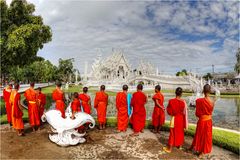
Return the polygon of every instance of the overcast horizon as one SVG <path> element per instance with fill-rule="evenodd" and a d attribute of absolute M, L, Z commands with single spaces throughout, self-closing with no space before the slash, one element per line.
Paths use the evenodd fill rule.
<path fill-rule="evenodd" d="M 170 74 L 174 74 L 183 69 L 194 72 L 205 73 L 212 71 L 212 65 L 214 65 L 215 72 L 225 72 L 232 71 L 236 62 L 236 52 L 239 45 L 239 18 L 240 13 L 239 9 L 240 5 L 240 1 L 216 1 L 208 2 L 186 1 L 179 2 L 171 1 L 139 1 L 92 1 L 34 0 L 27 0 L 35 5 L 35 14 L 42 16 L 45 24 L 50 26 L 53 34 L 52 41 L 44 45 L 43 49 L 38 51 L 38 55 L 50 61 L 56 66 L 59 58 L 65 59 L 70 58 L 75 58 L 74 66 L 83 74 L 85 61 L 88 61 L 88 72 L 99 51 L 104 58 L 111 54 L 112 48 L 123 49 L 126 57 L 133 67 L 133 69 L 137 67 L 138 62 L 141 58 L 149 61 L 162 72 Z M 8 4 L 11 1 L 7 0 Z"/>

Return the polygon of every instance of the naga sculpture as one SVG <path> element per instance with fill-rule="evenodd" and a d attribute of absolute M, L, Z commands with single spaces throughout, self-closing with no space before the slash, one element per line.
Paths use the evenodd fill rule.
<path fill-rule="evenodd" d="M 82 137 L 87 133 L 80 134 L 75 128 L 77 128 L 87 123 L 91 123 L 89 125 L 90 128 L 94 128 L 95 124 L 95 121 L 92 116 L 83 112 L 79 112 L 75 114 L 75 119 L 71 119 L 71 111 L 70 107 L 68 107 L 65 114 L 66 118 L 62 118 L 61 113 L 60 111 L 56 110 L 50 110 L 44 113 L 44 114 L 41 118 L 43 122 L 47 122 L 51 125 L 51 129 L 54 133 L 49 134 L 49 139 L 53 142 L 61 146 L 77 145 L 79 143 L 83 143 L 87 140 L 86 139 Z"/>

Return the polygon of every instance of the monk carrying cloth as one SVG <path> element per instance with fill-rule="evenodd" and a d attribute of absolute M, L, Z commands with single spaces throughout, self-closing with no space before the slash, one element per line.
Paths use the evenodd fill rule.
<path fill-rule="evenodd" d="M 214 107 L 214 106 L 216 99 L 215 99 L 212 101 L 209 96 L 211 91 L 211 86 L 208 84 L 206 84 L 203 89 L 203 92 L 205 96 L 204 98 L 200 98 L 196 100 L 196 110 L 195 115 L 199 118 L 197 124 L 195 135 L 191 146 L 190 149 L 191 150 L 193 149 L 199 153 L 199 158 L 202 158 L 204 154 L 207 154 L 211 152 L 212 150 L 212 114 Z"/>
<path fill-rule="evenodd" d="M 176 98 L 170 99 L 167 107 L 167 111 L 171 118 L 170 123 L 170 133 L 168 143 L 168 147 L 164 147 L 163 150 L 169 153 L 172 151 L 172 147 L 176 146 L 179 150 L 180 149 L 184 142 L 184 129 L 187 129 L 187 124 L 188 126 L 187 119 L 187 106 L 185 100 L 181 99 L 182 93 L 182 88 L 180 87 L 178 87 L 175 92 L 176 96 Z"/>
<path fill-rule="evenodd" d="M 109 94 L 105 93 L 105 86 L 103 85 L 101 85 L 100 90 L 101 91 L 97 92 L 95 97 L 94 104 L 94 108 L 96 108 L 97 112 L 97 116 L 99 125 L 99 129 L 101 130 L 106 128 L 106 116 L 108 101 L 108 95 Z"/>
<path fill-rule="evenodd" d="M 37 103 L 37 98 L 36 91 L 34 89 L 34 84 L 32 81 L 30 84 L 30 88 L 25 91 L 24 95 L 28 103 L 28 109 L 29 123 L 31 126 L 33 131 L 35 131 L 39 129 L 40 124 L 39 107 Z"/>

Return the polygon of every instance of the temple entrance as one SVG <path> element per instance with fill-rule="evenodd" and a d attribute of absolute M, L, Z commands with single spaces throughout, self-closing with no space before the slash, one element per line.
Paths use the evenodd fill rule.
<path fill-rule="evenodd" d="M 124 70 L 123 66 L 119 66 L 118 71 L 118 78 L 123 79 L 125 79 L 124 72 Z"/>

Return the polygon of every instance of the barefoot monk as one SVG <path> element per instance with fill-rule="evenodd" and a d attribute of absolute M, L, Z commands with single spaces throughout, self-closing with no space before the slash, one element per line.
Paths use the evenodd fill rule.
<path fill-rule="evenodd" d="M 160 132 L 160 130 L 162 126 L 165 122 L 165 109 L 163 104 L 164 100 L 164 97 L 162 93 L 161 92 L 161 87 L 162 86 L 159 85 L 155 86 L 155 94 L 152 98 L 154 102 L 154 109 L 152 115 L 152 124 L 154 127 L 154 128 L 153 132 L 156 133 Z"/>
<path fill-rule="evenodd" d="M 199 153 L 199 157 L 201 158 L 205 154 L 207 154 L 211 152 L 212 148 L 212 114 L 214 107 L 215 99 L 214 101 L 210 99 L 211 86 L 208 84 L 206 84 L 203 89 L 203 92 L 205 97 L 204 98 L 200 98 L 196 100 L 196 110 L 195 115 L 199 118 L 197 124 L 197 126 L 194 138 L 191 146 L 190 149 L 193 149 Z"/>
<path fill-rule="evenodd" d="M 105 85 L 101 85 L 100 90 L 101 91 L 97 92 L 95 97 L 94 104 L 94 108 L 96 108 L 97 112 L 98 121 L 99 125 L 99 128 L 100 130 L 105 129 L 106 125 L 106 114 L 108 102 L 108 95 L 109 94 L 105 93 Z"/>
<path fill-rule="evenodd" d="M 17 82 L 14 86 L 14 88 L 12 92 L 11 91 L 10 100 L 10 104 L 12 108 L 12 118 L 11 116 L 12 121 L 12 125 L 14 129 L 16 129 L 18 136 L 23 136 L 24 134 L 23 129 L 24 131 L 24 125 L 22 117 L 23 115 L 22 109 L 23 110 L 22 106 L 20 104 L 20 93 L 18 93 L 19 88 L 19 84 Z"/>
<path fill-rule="evenodd" d="M 131 135 L 134 136 L 138 136 L 139 134 L 139 132 L 143 132 L 145 126 L 146 116 L 146 111 L 145 106 L 144 106 L 147 101 L 147 99 L 146 95 L 142 92 L 143 88 L 143 86 L 142 84 L 138 84 L 137 87 L 137 92 L 134 93 L 131 100 L 131 105 L 133 108 L 133 110 L 131 118 L 131 122 L 133 126 L 133 131 L 135 132 Z"/>
<path fill-rule="evenodd" d="M 117 128 L 119 132 L 125 131 L 124 132 L 127 130 L 128 122 L 128 108 L 127 95 L 128 87 L 127 85 L 123 85 L 122 89 L 124 90 L 122 92 L 118 92 L 116 96 L 116 100 L 117 116 Z"/>
<path fill-rule="evenodd" d="M 164 150 L 169 153 L 170 152 L 172 151 L 172 147 L 174 147 L 174 146 L 180 149 L 184 142 L 184 128 L 188 127 L 187 126 L 186 119 L 186 104 L 185 100 L 181 99 L 182 93 L 182 88 L 180 87 L 178 87 L 175 92 L 176 96 L 176 98 L 170 99 L 167 107 L 167 111 L 171 118 L 170 123 L 170 133 L 168 143 L 168 147 L 164 147 Z"/>
<path fill-rule="evenodd" d="M 35 86 L 34 82 L 31 82 L 30 84 L 30 88 L 25 91 L 24 96 L 25 96 L 28 103 L 28 113 L 29 123 L 31 126 L 33 131 L 38 130 L 40 125 L 39 106 L 38 108 L 37 99 L 36 91 L 34 89 L 34 84 Z"/>

